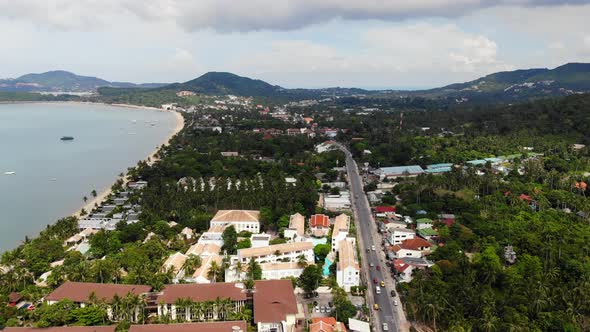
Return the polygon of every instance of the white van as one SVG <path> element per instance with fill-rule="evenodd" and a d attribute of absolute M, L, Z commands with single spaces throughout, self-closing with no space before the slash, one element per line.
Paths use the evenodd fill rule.
<path fill-rule="evenodd" d="M 379 286 L 376 286 L 375 290 L 376 294 L 380 294 L 381 292 L 381 290 Z"/>

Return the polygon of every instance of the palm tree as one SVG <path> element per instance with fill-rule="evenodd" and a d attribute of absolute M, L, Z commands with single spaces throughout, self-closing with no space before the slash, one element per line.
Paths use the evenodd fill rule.
<path fill-rule="evenodd" d="M 213 317 L 214 308 L 215 302 L 213 301 L 206 301 L 203 303 L 204 319 L 207 320 L 207 321 L 212 319 Z"/>
<path fill-rule="evenodd" d="M 216 261 L 212 261 L 208 272 L 207 275 L 210 280 L 214 282 L 218 281 L 219 277 L 221 273 L 221 268 L 217 263 Z"/>
<path fill-rule="evenodd" d="M 307 267 L 308 263 L 304 255 L 303 254 L 298 256 L 298 260 L 297 263 L 298 267 L 303 268 Z"/>
<path fill-rule="evenodd" d="M 202 303 L 193 301 L 190 306 L 190 311 L 191 317 L 190 321 L 201 321 L 203 316 L 204 305 Z"/>
<path fill-rule="evenodd" d="M 188 321 L 189 319 L 188 320 L 189 313 L 187 309 L 191 306 L 192 300 L 189 299 L 179 298 L 175 301 L 176 319 L 179 322 Z"/>
<path fill-rule="evenodd" d="M 243 271 L 243 266 L 242 262 L 238 260 L 234 267 L 234 271 L 236 275 L 236 278 L 239 282 L 241 279 L 241 275 Z"/>
<path fill-rule="evenodd" d="M 84 196 L 83 199 L 84 203 L 86 203 L 88 199 L 87 196 Z"/>
<path fill-rule="evenodd" d="M 223 320 L 230 320 L 233 315 L 235 315 L 236 311 L 235 310 L 235 306 L 233 302 L 230 298 L 226 298 L 222 300 L 222 306 Z"/>

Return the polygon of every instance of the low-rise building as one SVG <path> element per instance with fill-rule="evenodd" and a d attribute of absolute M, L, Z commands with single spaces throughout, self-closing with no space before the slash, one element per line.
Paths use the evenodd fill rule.
<path fill-rule="evenodd" d="M 341 191 L 339 195 L 324 195 L 323 200 L 323 205 L 326 210 L 330 211 L 337 212 L 345 210 L 349 210 L 351 206 L 350 195 L 349 191 Z"/>
<path fill-rule="evenodd" d="M 331 243 L 332 249 L 333 252 L 337 252 L 339 247 L 340 242 L 345 239 L 346 239 L 349 233 L 350 221 L 350 216 L 345 214 L 341 214 L 335 218 L 334 227 L 333 227 Z"/>
<path fill-rule="evenodd" d="M 270 241 L 271 239 L 271 235 L 262 233 L 263 234 L 253 234 L 250 239 L 251 241 L 251 247 L 254 248 L 265 247 L 269 246 Z"/>
<path fill-rule="evenodd" d="M 431 229 L 434 221 L 428 218 L 421 218 L 416 220 L 416 228 L 417 230 L 426 229 Z"/>
<path fill-rule="evenodd" d="M 408 229 L 394 229 L 390 234 L 389 242 L 393 245 L 397 245 L 402 243 L 405 240 L 414 239 L 416 234 L 415 231 Z"/>
<path fill-rule="evenodd" d="M 291 241 L 301 241 L 304 239 L 305 229 L 305 217 L 298 213 L 290 216 L 289 224 L 288 228 L 284 230 L 284 237 Z"/>
<path fill-rule="evenodd" d="M 339 259 L 337 263 L 336 277 L 338 285 L 349 293 L 352 286 L 360 286 L 360 269 L 357 257 L 356 258 L 355 242 L 355 238 L 348 238 L 339 242 L 339 246 L 338 257 Z"/>
<path fill-rule="evenodd" d="M 297 302 L 291 280 L 270 280 L 268 281 L 257 281 L 255 284 L 253 304 L 254 310 L 254 321 L 257 325 L 257 332 L 284 332 L 293 331 L 297 324 L 299 313 Z"/>
<path fill-rule="evenodd" d="M 400 282 L 411 282 L 413 278 L 413 271 L 416 269 L 425 269 L 430 267 L 435 264 L 423 258 L 404 257 L 399 259 L 394 260 L 393 263 L 396 275 L 396 279 Z"/>
<path fill-rule="evenodd" d="M 265 263 L 260 265 L 262 272 L 262 279 L 267 280 L 277 280 L 294 277 L 297 278 L 303 273 L 304 267 L 297 262 L 278 262 L 274 263 Z"/>
<path fill-rule="evenodd" d="M 328 216 L 323 214 L 317 214 L 311 216 L 309 224 L 312 234 L 317 237 L 322 237 L 328 235 L 330 228 L 330 220 Z"/>
<path fill-rule="evenodd" d="M 247 231 L 253 233 L 260 233 L 260 211 L 244 210 L 219 210 L 210 222 L 210 227 L 217 226 L 217 225 L 222 226 L 233 225 L 238 233 L 242 231 Z"/>
<path fill-rule="evenodd" d="M 312 332 L 348 332 L 344 324 L 336 321 L 335 317 L 318 317 L 316 318 L 312 318 L 312 322 L 309 325 L 309 331 Z"/>
<path fill-rule="evenodd" d="M 313 243 L 309 242 L 293 242 L 295 243 L 290 243 L 271 245 L 267 247 L 240 249 L 237 255 L 239 260 L 243 263 L 248 263 L 252 257 L 260 264 L 266 263 L 285 262 L 298 262 L 300 256 L 303 256 L 304 260 L 309 263 L 314 263 Z"/>
<path fill-rule="evenodd" d="M 162 268 L 162 272 L 166 272 L 171 271 L 173 275 L 173 283 L 177 283 L 184 278 L 184 265 L 189 256 L 183 254 L 179 252 L 170 255 L 163 264 Z"/>

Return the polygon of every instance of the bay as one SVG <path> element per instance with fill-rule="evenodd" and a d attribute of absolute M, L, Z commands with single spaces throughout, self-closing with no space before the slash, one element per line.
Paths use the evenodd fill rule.
<path fill-rule="evenodd" d="M 0 104 L 0 252 L 16 247 L 27 236 L 34 236 L 47 225 L 80 209 L 84 204 L 83 197 L 92 198 L 91 191 L 103 192 L 113 184 L 119 174 L 148 156 L 172 134 L 177 124 L 174 113 L 154 110 L 136 109 L 95 104 L 57 103 L 32 104 Z M 71 136 L 75 139 L 71 141 L 59 140 L 64 136 Z M 10 176 L 5 172 L 16 172 Z"/>

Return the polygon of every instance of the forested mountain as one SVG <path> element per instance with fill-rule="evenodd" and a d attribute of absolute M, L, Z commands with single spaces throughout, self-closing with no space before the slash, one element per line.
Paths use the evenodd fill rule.
<path fill-rule="evenodd" d="M 514 101 L 555 96 L 561 96 L 590 91 L 590 64 L 584 63 L 569 63 L 554 69 L 528 69 L 494 73 L 470 82 L 453 84 L 443 87 L 429 90 L 417 91 L 411 94 L 427 97 L 444 97 L 465 98 L 477 101 Z"/>
<path fill-rule="evenodd" d="M 86 76 L 82 76 L 66 71 L 59 70 L 42 73 L 27 74 L 14 79 L 0 79 L 0 91 L 11 92 L 88 92 L 95 91 L 97 88 L 107 86 L 111 87 L 126 88 L 134 87 L 139 88 L 155 88 L 164 85 L 159 83 L 138 84 L 123 82 L 110 82 L 96 77 Z"/>

